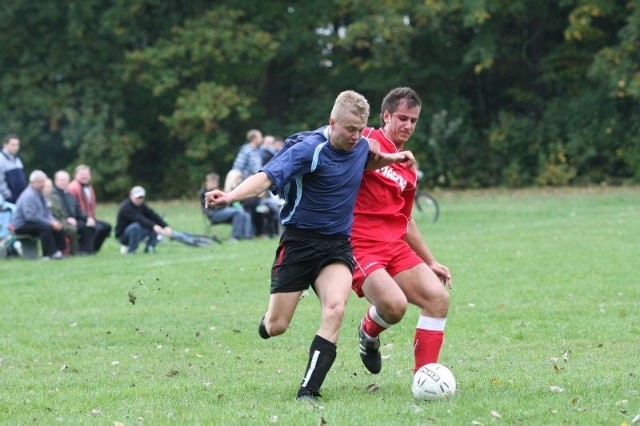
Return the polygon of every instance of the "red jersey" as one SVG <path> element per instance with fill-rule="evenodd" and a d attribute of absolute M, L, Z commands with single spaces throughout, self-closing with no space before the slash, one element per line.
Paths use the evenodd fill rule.
<path fill-rule="evenodd" d="M 352 240 L 359 239 L 374 241 L 398 241 L 406 235 L 416 190 L 417 176 L 415 168 L 402 164 L 392 164 L 381 169 L 365 171 L 356 200 L 352 230 Z M 365 128 L 363 136 L 378 141 L 381 152 L 392 153 L 398 152 L 395 144 L 386 137 L 381 129 Z"/>

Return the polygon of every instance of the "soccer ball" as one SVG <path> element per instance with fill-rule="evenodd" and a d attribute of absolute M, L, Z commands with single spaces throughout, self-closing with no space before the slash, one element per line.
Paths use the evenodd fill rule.
<path fill-rule="evenodd" d="M 423 366 L 417 370 L 414 376 L 412 387 L 412 391 L 415 398 L 429 401 L 449 398 L 453 396 L 456 390 L 456 381 L 451 371 L 444 365 L 436 363 L 431 363 Z"/>

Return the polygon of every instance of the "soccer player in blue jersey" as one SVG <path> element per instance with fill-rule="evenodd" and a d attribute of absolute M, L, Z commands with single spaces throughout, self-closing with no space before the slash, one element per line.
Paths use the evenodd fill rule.
<path fill-rule="evenodd" d="M 230 192 L 216 190 L 206 193 L 207 205 L 224 205 L 258 195 L 270 188 L 277 190 L 286 202 L 279 215 L 284 228 L 272 267 L 271 292 L 268 309 L 259 326 L 259 334 L 264 339 L 282 334 L 287 330 L 302 293 L 311 286 L 317 295 L 321 305 L 321 324 L 310 346 L 308 363 L 296 399 L 317 405 L 321 386 L 336 357 L 336 345 L 351 285 L 354 262 L 350 238 L 355 200 L 365 168 L 378 168 L 394 163 L 406 163 L 410 167 L 415 161 L 411 152 L 378 153 L 378 145 L 361 137 L 369 116 L 369 104 L 363 96 L 353 91 L 344 91 L 336 98 L 329 120 L 329 124 L 314 131 L 302 132 L 288 138 L 282 150 L 256 174 L 248 178 Z"/>

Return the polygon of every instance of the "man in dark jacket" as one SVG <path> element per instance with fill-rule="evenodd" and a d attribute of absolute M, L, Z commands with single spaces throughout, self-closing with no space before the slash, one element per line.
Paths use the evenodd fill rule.
<path fill-rule="evenodd" d="M 117 215 L 117 221 L 115 235 L 122 245 L 121 252 L 123 254 L 135 253 L 141 241 L 146 241 L 144 252 L 151 253 L 155 252 L 155 246 L 159 241 L 158 236 L 172 237 L 172 230 L 159 214 L 145 204 L 146 190 L 140 186 L 135 186 L 131 190 L 128 198 L 123 201 L 119 207 Z"/>
<path fill-rule="evenodd" d="M 3 139 L 3 146 L 0 152 L 0 193 L 7 202 L 16 203 L 19 196 L 27 186 L 27 182 L 23 164 L 18 153 L 20 149 L 20 138 L 15 134 L 8 134 Z"/>
<path fill-rule="evenodd" d="M 70 250 L 71 254 L 90 254 L 94 253 L 94 244 L 96 233 L 96 228 L 87 226 L 87 216 L 82 210 L 76 199 L 69 193 L 68 189 L 70 182 L 70 174 L 64 170 L 59 170 L 54 174 L 53 189 L 50 197 L 51 205 L 51 209 L 53 216 L 63 224 L 65 233 L 70 238 Z"/>

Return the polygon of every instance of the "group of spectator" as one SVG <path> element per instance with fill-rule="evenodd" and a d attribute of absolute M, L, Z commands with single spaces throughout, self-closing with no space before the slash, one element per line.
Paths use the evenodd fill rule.
<path fill-rule="evenodd" d="M 220 189 L 221 177 L 217 172 L 210 172 L 205 177 L 204 185 L 199 192 L 202 210 L 209 220 L 211 224 L 230 223 L 232 227 L 230 242 L 255 238 L 272 237 L 279 235 L 278 214 L 283 202 L 279 197 L 267 191 L 259 196 L 249 198 L 229 206 L 216 206 L 207 208 L 204 199 L 204 194 L 215 189 Z M 259 172 L 265 164 L 279 152 L 283 144 L 282 138 L 269 135 L 263 136 L 261 130 L 253 129 L 247 132 L 246 141 L 239 150 L 231 169 L 226 175 L 224 183 L 224 191 L 229 192 L 243 181 Z"/>
<path fill-rule="evenodd" d="M 43 259 L 61 259 L 66 255 L 88 255 L 97 253 L 112 232 L 112 224 L 96 218 L 96 195 L 91 183 L 91 168 L 85 164 L 76 167 L 73 180 L 66 170 L 56 171 L 51 180 L 42 170 L 33 170 L 27 179 L 23 163 L 19 155 L 20 140 L 17 134 L 9 134 L 4 137 L 0 161 L 0 241 L 5 254 L 22 255 L 20 242 L 15 236 L 29 236 L 40 240 Z M 255 238 L 272 237 L 279 235 L 278 214 L 283 202 L 279 197 L 268 192 L 233 205 L 207 208 L 204 202 L 204 193 L 221 187 L 221 177 L 217 172 L 206 174 L 204 185 L 199 194 L 203 212 L 211 224 L 228 223 L 232 226 L 230 242 Z M 145 242 L 144 253 L 155 252 L 155 246 L 163 236 L 172 237 L 172 230 L 162 217 L 144 203 L 146 192 L 141 186 L 135 186 L 118 208 L 115 236 L 121 245 L 120 252 L 124 254 L 135 253 L 141 242 Z M 224 190 L 230 191 L 243 181 L 256 173 L 280 151 L 284 139 L 269 135 L 263 136 L 259 130 L 253 129 L 248 132 L 246 141 L 240 149 L 231 169 L 225 177 Z"/>
<path fill-rule="evenodd" d="M 21 255 L 21 243 L 15 236 L 27 236 L 40 239 L 43 259 L 61 259 L 66 255 L 86 255 L 98 252 L 106 239 L 111 233 L 112 225 L 96 218 L 96 195 L 91 183 L 91 171 L 88 165 L 77 166 L 73 182 L 66 170 L 57 170 L 52 181 L 42 170 L 32 170 L 27 181 L 23 163 L 19 155 L 20 139 L 16 134 L 9 134 L 4 137 L 0 160 L 0 210 L 3 214 L 0 226 L 0 235 L 3 251 L 9 255 Z"/>

